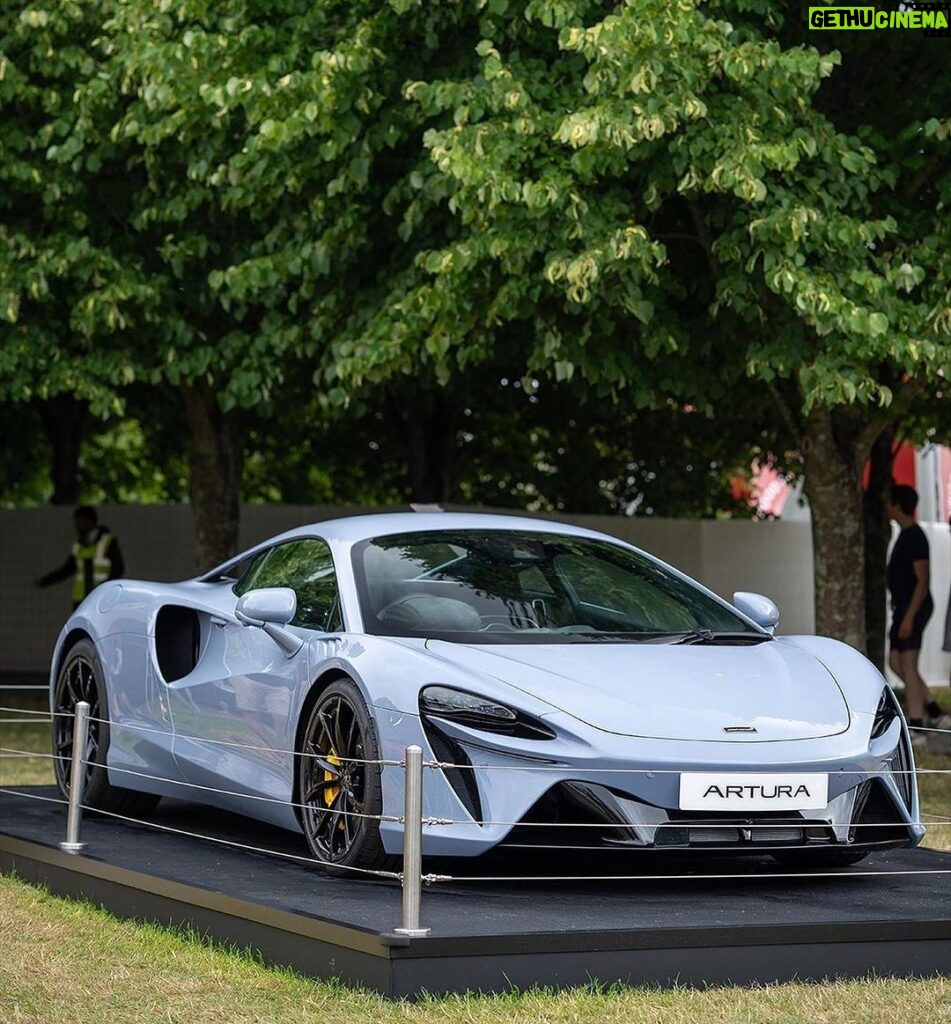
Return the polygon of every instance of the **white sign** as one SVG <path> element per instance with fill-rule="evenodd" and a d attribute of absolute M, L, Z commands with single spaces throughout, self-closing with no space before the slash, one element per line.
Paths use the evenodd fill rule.
<path fill-rule="evenodd" d="M 680 779 L 679 808 L 684 810 L 731 811 L 791 811 L 824 809 L 828 803 L 828 776 L 824 773 L 682 773 Z"/>

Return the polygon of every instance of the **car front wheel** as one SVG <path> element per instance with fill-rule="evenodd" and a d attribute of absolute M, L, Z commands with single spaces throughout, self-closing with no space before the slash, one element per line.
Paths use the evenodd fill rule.
<path fill-rule="evenodd" d="M 311 851 L 329 875 L 356 877 L 354 869 L 393 870 L 399 859 L 386 854 L 379 831 L 382 808 L 381 770 L 379 747 L 374 723 L 358 688 L 351 679 L 337 679 L 322 692 L 309 714 L 298 759 L 298 789 L 302 826 Z"/>

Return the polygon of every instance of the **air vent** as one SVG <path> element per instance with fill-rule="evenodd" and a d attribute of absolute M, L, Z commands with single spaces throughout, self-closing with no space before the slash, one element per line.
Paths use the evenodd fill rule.
<path fill-rule="evenodd" d="M 172 605 L 164 605 L 157 612 L 155 627 L 155 649 L 159 670 L 165 681 L 171 683 L 183 678 L 193 671 L 198 662 L 201 646 L 201 631 L 198 613 L 194 609 Z"/>
<path fill-rule="evenodd" d="M 464 750 L 457 744 L 430 723 L 424 720 L 425 731 L 435 758 L 446 766 L 442 769 L 448 783 L 475 822 L 481 825 L 482 819 L 481 802 L 474 772 L 470 766 L 471 762 Z"/>

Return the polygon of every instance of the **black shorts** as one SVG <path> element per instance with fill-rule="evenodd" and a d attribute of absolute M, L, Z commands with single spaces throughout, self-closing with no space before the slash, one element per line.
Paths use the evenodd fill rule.
<path fill-rule="evenodd" d="M 933 598 L 929 595 L 915 616 L 911 635 L 901 640 L 898 636 L 898 631 L 905 614 L 904 609 L 893 609 L 893 619 L 889 634 L 889 644 L 890 650 L 899 651 L 916 651 L 921 649 L 923 632 L 934 610 Z"/>

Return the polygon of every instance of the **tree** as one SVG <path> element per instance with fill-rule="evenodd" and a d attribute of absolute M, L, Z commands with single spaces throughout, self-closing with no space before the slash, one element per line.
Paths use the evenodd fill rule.
<path fill-rule="evenodd" d="M 13 507 L 43 504 L 49 499 L 48 451 L 42 435 L 42 427 L 35 409 L 25 404 L 0 403 L 0 434 L 5 440 L 0 452 L 0 507 Z"/>
<path fill-rule="evenodd" d="M 395 4 L 275 2 L 189 0 L 173 6 L 114 5 L 104 25 L 107 66 L 80 92 L 80 106 L 95 104 L 102 89 L 122 100 L 110 136 L 123 151 L 126 173 L 135 184 L 132 220 L 148 283 L 158 297 L 151 323 L 155 344 L 150 377 L 173 384 L 190 427 L 191 492 L 196 516 L 198 562 L 204 567 L 230 553 L 236 540 L 244 429 L 248 411 L 280 410 L 284 393 L 307 383 L 337 327 L 382 282 L 390 262 L 404 263 L 389 204 L 407 205 L 410 168 L 429 161 L 419 143 L 419 113 L 402 99 L 401 88 L 411 68 L 436 58 L 444 69 L 455 52 L 472 53 L 463 37 L 448 45 L 431 30 L 437 17 L 447 30 L 456 18 L 419 9 L 407 34 Z M 71 139 L 81 152 L 97 143 L 78 128 Z M 349 397 L 344 388 L 327 385 L 331 400 L 342 405 Z"/>
<path fill-rule="evenodd" d="M 47 0 L 41 17 L 83 25 L 84 57 L 70 66 L 82 78 L 64 120 L 35 83 L 26 92 L 38 122 L 21 139 L 11 118 L 17 185 L 67 170 L 83 217 L 105 174 L 122 224 L 98 217 L 103 243 L 87 230 L 95 282 L 124 283 L 91 303 L 70 262 L 54 293 L 93 317 L 106 397 L 122 372 L 171 386 L 190 425 L 193 498 L 203 566 L 234 547 L 245 431 L 313 384 L 326 406 L 345 408 L 382 383 L 396 402 L 381 412 L 389 431 L 407 439 L 415 493 L 442 496 L 454 487 L 465 429 L 458 410 L 479 367 L 510 365 L 509 379 L 584 383 L 593 400 L 631 412 L 692 407 L 707 419 L 744 406 L 751 385 L 769 396 L 803 454 L 813 512 L 819 628 L 863 644 L 860 470 L 876 437 L 918 401 L 924 387 L 947 362 L 951 319 L 946 251 L 949 123 L 937 119 L 946 79 L 937 51 L 926 53 L 915 108 L 880 114 L 901 65 L 867 54 L 822 53 L 765 0 L 606 5 L 589 0 L 495 0 L 457 5 L 287 0 L 186 0 L 174 5 L 108 5 L 96 39 L 71 5 Z M 30 293 L 30 227 L 15 232 L 16 302 Z M 69 52 L 72 28 L 40 44 Z M 143 328 L 135 345 L 125 341 L 132 317 Z M 865 90 L 866 66 L 884 73 Z M 405 401 L 422 381 L 426 402 Z M 833 98 L 823 82 L 848 86 Z M 37 48 L 32 75 L 43 73 Z"/>
<path fill-rule="evenodd" d="M 902 158 L 881 139 L 846 134 L 816 102 L 817 90 L 841 62 L 839 55 L 776 40 L 781 26 L 772 5 L 649 3 L 611 9 L 589 2 L 502 3 L 483 22 L 479 69 L 472 75 L 411 83 L 405 92 L 433 119 L 448 123 L 427 133 L 426 142 L 459 228 L 459 238 L 421 255 L 408 287 L 382 304 L 361 331 L 371 368 L 435 334 L 447 350 L 478 348 L 481 338 L 519 327 L 535 340 L 530 366 L 552 366 L 563 379 L 579 371 L 603 391 L 644 406 L 746 374 L 770 388 L 801 445 L 813 521 L 818 626 L 858 647 L 864 646 L 861 470 L 875 439 L 948 361 L 951 312 L 945 250 L 950 226 L 940 211 L 951 161 L 940 162 L 948 127 L 929 115 L 939 109 L 932 90 L 908 129 L 932 172 L 927 184 L 887 210 L 879 198 L 893 193 Z"/>
<path fill-rule="evenodd" d="M 136 376 L 126 344 L 151 296 L 140 280 L 135 252 L 122 226 L 129 195 L 114 145 L 108 137 L 108 104 L 101 95 L 82 112 L 71 100 L 77 88 L 95 78 L 101 58 L 95 39 L 100 27 L 94 11 L 81 5 L 50 0 L 15 9 L 8 6 L 0 18 L 0 398 L 39 418 L 52 454 L 53 503 L 74 503 L 79 497 L 79 456 L 81 441 L 91 422 L 122 411 L 118 390 Z M 82 127 L 92 141 L 81 153 L 73 138 L 84 117 L 89 121 Z"/>

